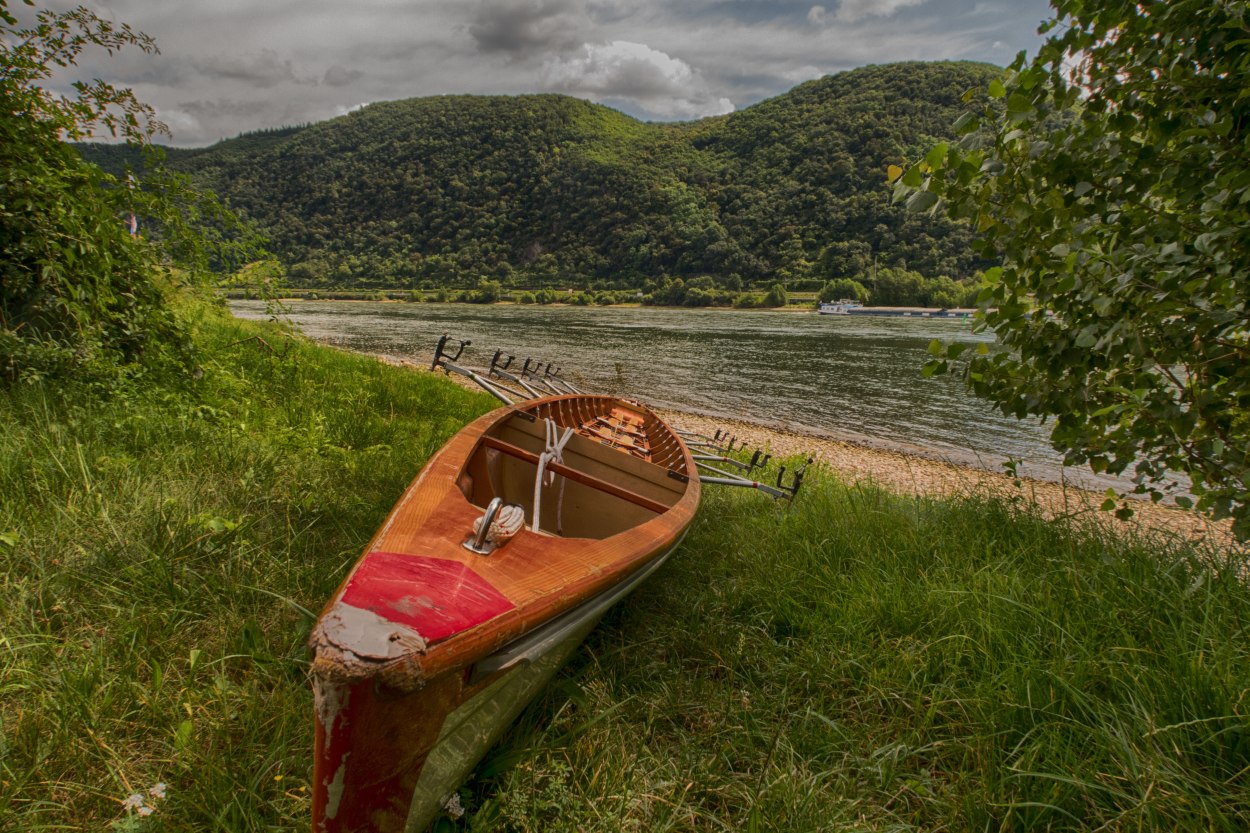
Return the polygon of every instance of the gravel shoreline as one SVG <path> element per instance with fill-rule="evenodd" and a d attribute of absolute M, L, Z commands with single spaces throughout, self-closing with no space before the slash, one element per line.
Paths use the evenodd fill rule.
<path fill-rule="evenodd" d="M 1143 531 L 1211 544 L 1223 550 L 1234 545 L 1228 522 L 1215 523 L 1192 511 L 1133 499 L 1134 518 L 1122 522 L 1098 508 L 1106 496 L 1074 485 L 1024 477 L 1016 479 L 1007 474 L 886 449 L 863 446 L 835 439 L 795 433 L 739 420 L 714 419 L 682 412 L 657 410 L 659 415 L 672 424 L 709 436 L 722 429 L 753 448 L 764 448 L 776 457 L 809 456 L 847 483 L 871 482 L 897 494 L 943 498 L 979 495 L 1021 500 L 1039 507 L 1047 517 L 1095 521 L 1118 529 Z"/>
<path fill-rule="evenodd" d="M 871 483 L 901 495 L 936 497 L 989 496 L 1020 500 L 1038 507 L 1046 517 L 1104 524 L 1111 528 L 1206 543 L 1224 551 L 1236 547 L 1228 522 L 1213 522 L 1194 512 L 1141 500 L 1131 500 L 1134 516 L 1128 521 L 1118 521 L 1112 514 L 1098 509 L 1106 495 L 1066 483 L 1024 477 L 1016 479 L 1007 474 L 883 448 L 866 446 L 827 437 L 808 435 L 738 419 L 715 419 L 685 412 L 656 409 L 656 413 L 673 425 L 712 437 L 720 429 L 753 448 L 763 448 L 777 458 L 806 455 L 848 484 Z M 427 373 L 429 368 L 389 356 L 378 356 L 383 361 Z M 481 390 L 472 381 L 449 373 L 448 378 L 466 388 Z"/>

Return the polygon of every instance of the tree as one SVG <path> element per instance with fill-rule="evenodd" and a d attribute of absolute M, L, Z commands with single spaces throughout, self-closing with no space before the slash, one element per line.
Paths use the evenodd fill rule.
<path fill-rule="evenodd" d="M 884 267 L 877 270 L 872 277 L 864 276 L 868 282 L 868 286 L 872 303 L 876 305 L 891 306 L 922 305 L 926 303 L 925 292 L 925 277 L 919 273 L 903 268 L 894 268 Z"/>
<path fill-rule="evenodd" d="M 819 292 L 818 301 L 824 303 L 842 300 L 852 300 L 862 303 L 868 302 L 869 296 L 869 291 L 862 283 L 850 278 L 838 278 L 826 283 Z"/>
<path fill-rule="evenodd" d="M 842 278 L 849 278 L 869 271 L 872 264 L 872 247 L 867 242 L 856 240 L 838 240 L 830 243 L 822 250 L 813 270 L 819 276 L 831 280 Z"/>
<path fill-rule="evenodd" d="M 125 368 L 152 367 L 168 359 L 183 365 L 191 358 L 189 338 L 166 298 L 177 282 L 196 275 L 228 236 L 241 230 L 237 220 L 212 199 L 199 197 L 187 187 L 186 180 L 156 166 L 144 182 L 123 183 L 84 162 L 65 140 L 77 140 L 101 132 L 142 145 L 163 128 L 151 108 L 137 101 L 132 92 L 100 81 L 74 83 L 72 96 L 57 95 L 45 87 L 54 72 L 73 65 L 82 50 L 95 46 L 110 51 L 130 47 L 153 53 L 156 45 L 146 36 L 102 19 L 84 7 L 61 13 L 40 10 L 32 27 L 20 29 L 5 0 L 0 0 L 0 253 L 0 379 L 12 380 L 71 375 L 110 376 Z M 133 235 L 127 219 L 137 216 L 157 234 Z"/>
<path fill-rule="evenodd" d="M 482 276 L 479 280 L 475 291 L 470 294 L 469 299 L 471 303 L 482 304 L 492 304 L 497 302 L 503 298 L 503 286 L 499 281 L 491 280 Z"/>
<path fill-rule="evenodd" d="M 788 305 L 788 294 L 783 283 L 776 282 L 772 284 L 764 298 L 763 306 L 768 307 L 784 307 Z"/>
<path fill-rule="evenodd" d="M 964 365 L 969 386 L 1008 414 L 1054 417 L 1051 441 L 1073 463 L 1112 473 L 1132 471 L 1137 491 L 1158 499 L 1167 489 L 1168 472 L 1187 474 L 1199 508 L 1218 518 L 1231 516 L 1239 539 L 1250 537 L 1250 99 L 1250 31 L 1245 0 L 1052 0 L 1057 16 L 1042 29 L 1054 33 L 1031 62 L 1021 53 L 1002 79 L 965 98 L 972 106 L 956 124 L 963 139 L 937 146 L 909 170 L 891 167 L 896 196 L 914 210 L 947 213 L 975 224 L 980 255 L 1003 260 L 986 274 L 980 294 L 981 326 L 991 328 L 1007 350 L 981 352 Z M 929 371 L 945 371 L 964 347 L 935 345 Z"/>

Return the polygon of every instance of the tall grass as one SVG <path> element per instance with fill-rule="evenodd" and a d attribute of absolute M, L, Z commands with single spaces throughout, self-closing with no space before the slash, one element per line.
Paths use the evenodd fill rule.
<path fill-rule="evenodd" d="M 96 395 L 90 391 L 21 387 L 0 396 L 0 703 L 0 830 L 78 829 L 229 830 L 307 829 L 311 732 L 304 641 L 311 619 L 423 461 L 469 418 L 491 407 L 494 400 L 360 357 L 317 348 L 273 330 L 205 315 L 198 328 L 205 355 L 203 379 Z M 133 793 L 157 811 L 146 818 L 121 805 Z M 163 800 L 147 791 L 166 783 Z"/>
<path fill-rule="evenodd" d="M 1250 596 L 1235 562 L 1212 567 L 1215 554 L 1114 539 L 1101 529 L 1056 525 L 1004 502 L 916 500 L 816 476 L 787 513 L 748 494 L 710 494 L 682 551 L 592 636 L 579 663 L 529 713 L 498 758 L 516 765 L 465 796 L 478 801 L 473 829 L 568 831 L 661 830 L 1246 830 L 1250 823 Z"/>
<path fill-rule="evenodd" d="M 582 651 L 461 791 L 469 814 L 443 828 L 531 831 L 1246 829 L 1250 820 L 1250 591 L 1219 555 L 1051 524 L 1006 503 L 905 499 L 816 474 L 788 512 L 753 493 L 709 493 L 687 541 L 662 572 L 611 613 Z M 202 313 L 203 377 L 114 391 L 25 387 L 0 393 L 0 800 L 0 830 L 307 830 L 311 740 L 304 640 L 313 616 L 423 461 L 465 422 L 494 403 L 445 382 Z"/>

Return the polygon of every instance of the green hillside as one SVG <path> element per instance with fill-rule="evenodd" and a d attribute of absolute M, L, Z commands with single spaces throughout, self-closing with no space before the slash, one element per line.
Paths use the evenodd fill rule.
<path fill-rule="evenodd" d="M 839 277 L 865 277 L 876 267 L 906 267 L 929 276 L 967 277 L 980 266 L 968 249 L 966 230 L 944 222 L 909 217 L 889 203 L 884 168 L 950 134 L 962 93 L 998 72 L 993 66 L 967 63 L 909 63 L 864 68 L 802 84 L 786 94 L 727 116 L 680 124 L 643 123 L 605 107 L 563 96 L 443 96 L 373 104 L 346 116 L 310 126 L 250 134 L 203 149 L 170 151 L 170 163 L 213 189 L 264 230 L 297 286 L 472 287 L 484 276 L 511 285 L 640 287 L 667 277 L 709 276 L 716 285 L 733 287 L 784 280 L 792 289 Z M 121 165 L 125 151 L 86 146 L 84 154 L 108 167 Z"/>

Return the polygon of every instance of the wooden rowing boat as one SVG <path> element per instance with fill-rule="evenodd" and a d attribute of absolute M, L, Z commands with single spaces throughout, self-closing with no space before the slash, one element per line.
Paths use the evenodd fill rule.
<path fill-rule="evenodd" d="M 700 490 L 695 461 L 678 435 L 643 405 L 610 396 L 566 395 L 538 399 L 492 412 L 470 424 L 437 453 L 412 483 L 325 608 L 311 636 L 316 723 L 313 799 L 314 832 L 423 830 L 475 764 L 614 602 L 657 568 L 682 537 L 698 506 Z M 473 525 L 491 514 L 481 533 Z"/>

